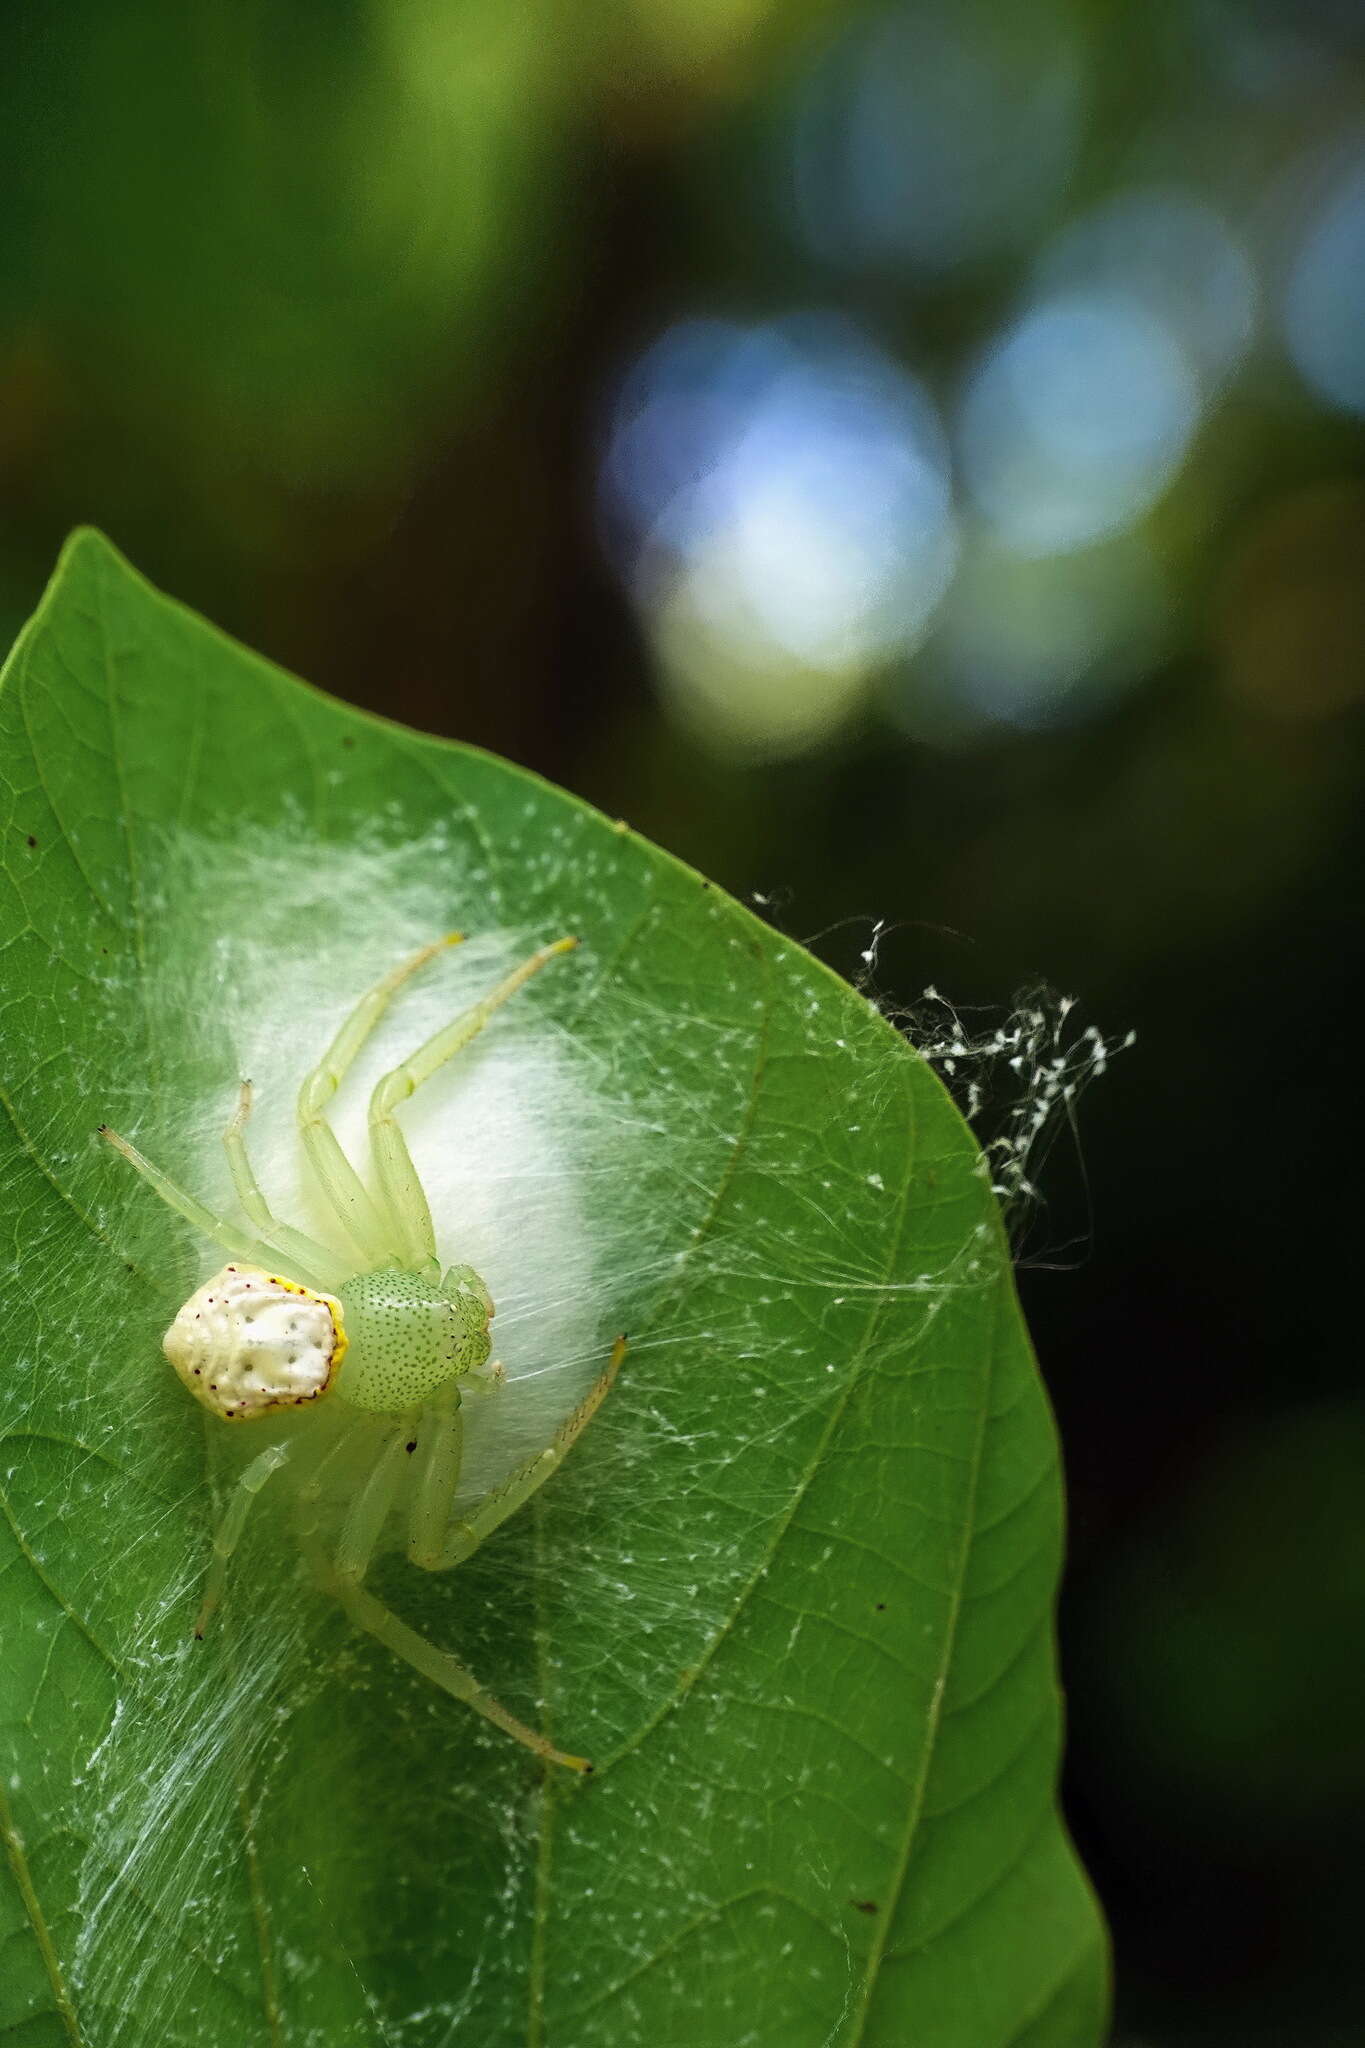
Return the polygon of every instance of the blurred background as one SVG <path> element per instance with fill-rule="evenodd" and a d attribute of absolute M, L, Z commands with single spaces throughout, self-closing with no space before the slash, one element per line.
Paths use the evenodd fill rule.
<path fill-rule="evenodd" d="M 160 585 L 339 696 L 511 756 L 629 820 L 803 940 L 896 1007 L 934 985 L 984 1029 L 1039 979 L 1080 998 L 1072 1024 L 1138 1034 L 1053 1151 L 1022 1237 L 1022 1288 L 1066 1443 L 1072 1530 L 1061 1639 L 1070 1707 L 1067 1812 L 1114 1926 L 1122 2045 L 1357 2043 L 1364 2023 L 1365 1418 L 1355 1286 L 1359 1201 L 1345 1113 L 1359 1059 L 1362 698 L 1365 694 L 1365 19 L 1344 0 L 1031 0 L 842 0 L 234 0 L 69 0 L 0 16 L 0 633 L 9 641 L 74 522 L 95 521 Z"/>

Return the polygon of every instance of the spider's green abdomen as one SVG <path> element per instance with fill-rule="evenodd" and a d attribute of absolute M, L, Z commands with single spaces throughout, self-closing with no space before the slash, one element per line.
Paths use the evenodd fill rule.
<path fill-rule="evenodd" d="M 441 1279 L 393 1267 L 355 1276 L 338 1290 L 350 1349 L 336 1381 L 336 1393 L 353 1405 L 377 1413 L 400 1414 L 485 1363 L 491 1348 L 488 1325 L 492 1310 L 487 1294 L 473 1269 L 453 1268 Z"/>

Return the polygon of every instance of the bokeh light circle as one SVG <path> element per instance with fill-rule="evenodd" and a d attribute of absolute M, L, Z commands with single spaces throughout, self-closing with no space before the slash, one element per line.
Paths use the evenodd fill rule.
<path fill-rule="evenodd" d="M 987 260 L 1033 233 L 1065 185 L 1079 145 L 1086 94 L 1086 70 L 1074 15 L 1046 4 L 1028 16 L 1011 14 L 986 0 L 966 0 L 953 10 L 912 3 L 879 13 L 855 26 L 813 72 L 794 112 L 785 182 L 799 237 L 817 258 L 841 268 L 892 263 L 934 276 Z"/>
<path fill-rule="evenodd" d="M 1044 296 L 1080 290 L 1133 297 L 1173 335 L 1209 389 L 1224 381 L 1244 359 L 1255 333 L 1258 293 L 1256 274 L 1247 252 L 1219 212 L 1200 194 L 1174 185 L 1126 187 L 1067 225 L 1043 250 L 1034 273 L 1036 289 Z"/>
<path fill-rule="evenodd" d="M 1329 404 L 1357 415 L 1365 415 L 1365 150 L 1363 146 L 1352 158 L 1331 189 L 1303 239 L 1288 280 L 1283 311 L 1285 337 L 1291 357 L 1304 380 Z"/>
<path fill-rule="evenodd" d="M 1032 304 L 978 364 L 967 385 L 960 412 L 961 451 L 966 480 L 983 518 L 1001 544 L 1025 555 L 1049 554 L 1087 545 L 1132 523 L 1152 507 L 1178 470 L 1200 417 L 1198 382 L 1185 354 L 1167 327 L 1132 296 L 1121 292 L 1083 291 L 1058 295 Z"/>
<path fill-rule="evenodd" d="M 1014 554 L 978 535 L 968 548 L 932 640 L 902 692 L 898 721 L 913 732 L 921 724 L 1031 731 L 1072 724 L 1093 715 L 1152 670 L 1167 645 L 1171 622 L 1171 597 L 1160 565 L 1141 535 L 1125 534 L 1092 548 L 1032 559 Z"/>
<path fill-rule="evenodd" d="M 919 643 L 951 578 L 957 552 L 948 451 L 935 408 L 921 384 L 842 317 L 809 314 L 752 326 L 717 320 L 687 320 L 666 331 L 641 357 L 620 387 L 600 475 L 608 545 L 664 661 L 675 700 L 726 746 L 780 753 L 815 743 L 856 699 L 863 676 Z"/>

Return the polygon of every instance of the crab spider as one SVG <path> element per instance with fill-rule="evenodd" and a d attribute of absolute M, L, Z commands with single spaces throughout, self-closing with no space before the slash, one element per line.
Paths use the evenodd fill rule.
<path fill-rule="evenodd" d="M 584 1773 L 592 1767 L 511 1716 L 454 1656 L 419 1635 L 364 1587 L 365 1575 L 391 1516 L 402 1510 L 408 1559 L 428 1571 L 458 1566 L 549 1478 L 603 1401 L 620 1367 L 626 1340 L 618 1337 L 601 1377 L 544 1450 L 457 1520 L 453 1516 L 462 1463 L 462 1394 L 497 1391 L 503 1371 L 490 1357 L 493 1300 L 471 1266 L 440 1267 L 430 1209 L 395 1112 L 418 1087 L 473 1040 L 501 1005 L 554 958 L 576 947 L 571 936 L 542 947 L 376 1084 L 368 1111 L 374 1182 L 369 1186 L 348 1160 L 326 1118 L 326 1106 L 401 985 L 439 951 L 462 938 L 453 932 L 400 963 L 363 996 L 299 1091 L 298 1120 L 302 1145 L 349 1252 L 318 1241 L 274 1217 L 252 1170 L 244 1138 L 252 1091 L 245 1082 L 224 1137 L 233 1182 L 250 1231 L 208 1210 L 106 1125 L 99 1131 L 166 1202 L 231 1259 L 183 1305 L 163 1340 L 164 1351 L 189 1391 L 214 1415 L 234 1425 L 290 1408 L 302 1410 L 289 1432 L 244 1466 L 219 1524 L 195 1634 L 201 1636 L 222 1595 L 228 1566 L 258 1494 L 283 1467 L 293 1478 L 301 1541 L 316 1575 L 356 1625 L 544 1759 Z M 346 1416 L 343 1428 L 322 1442 L 306 1425 L 324 1396 Z M 339 1514 L 339 1533 L 324 1542 L 320 1524 L 329 1506 Z"/>

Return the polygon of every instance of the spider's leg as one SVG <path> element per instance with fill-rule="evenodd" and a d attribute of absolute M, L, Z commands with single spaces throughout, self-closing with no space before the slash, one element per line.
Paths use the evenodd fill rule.
<path fill-rule="evenodd" d="M 332 1293 L 347 1276 L 348 1268 L 338 1264 L 336 1254 L 306 1235 L 276 1218 L 269 1208 L 248 1158 L 244 1128 L 252 1106 L 252 1089 L 249 1080 L 241 1083 L 237 1108 L 222 1137 L 237 1195 L 245 1214 L 267 1240 L 289 1260 L 319 1275 L 328 1274 L 324 1290 Z"/>
<path fill-rule="evenodd" d="M 340 1029 L 319 1065 L 304 1078 L 297 1105 L 301 1139 L 325 1197 L 348 1235 L 368 1260 L 389 1251 L 384 1219 L 358 1173 L 346 1157 L 323 1113 L 364 1043 L 386 1011 L 398 987 L 438 951 L 461 940 L 462 934 L 452 933 L 427 946 L 389 972 L 365 994 Z"/>
<path fill-rule="evenodd" d="M 243 1262 L 269 1269 L 281 1264 L 279 1252 L 272 1245 L 247 1235 L 228 1219 L 216 1215 L 183 1190 L 125 1139 L 106 1125 L 100 1125 L 99 1133 L 149 1184 L 165 1203 L 187 1220 L 202 1234 Z M 313 1274 L 312 1283 L 329 1292 L 331 1287 Z M 300 1273 L 299 1277 L 308 1285 L 310 1276 Z"/>
<path fill-rule="evenodd" d="M 361 1582 L 393 1502 L 414 1426 L 407 1422 L 394 1433 L 350 1507 L 334 1561 L 314 1535 L 305 1528 L 304 1543 L 318 1577 L 353 1622 L 454 1697 L 461 1700 L 545 1759 L 583 1773 L 592 1769 L 587 1760 L 558 1751 L 548 1740 L 511 1715 L 454 1656 L 428 1641 L 365 1589 Z M 453 1441 L 447 1432 L 439 1459 L 443 1467 Z"/>
<path fill-rule="evenodd" d="M 451 1400 L 431 1404 L 422 1411 L 417 1434 L 419 1466 L 410 1510 L 407 1553 L 411 1562 L 426 1570 L 440 1570 L 443 1547 L 461 1471 L 463 1448 L 463 1420 L 458 1389 Z"/>
<path fill-rule="evenodd" d="M 435 1569 L 449 1570 L 465 1560 L 552 1475 L 598 1410 L 614 1382 L 627 1349 L 626 1337 L 617 1337 L 604 1372 L 579 1407 L 562 1423 L 550 1445 L 478 1504 L 469 1517 L 449 1530 Z"/>
<path fill-rule="evenodd" d="M 338 1578 L 330 1589 L 353 1622 L 426 1677 L 544 1759 L 581 1773 L 590 1773 L 592 1766 L 586 1759 L 559 1751 L 542 1735 L 521 1722 L 486 1691 L 460 1661 L 413 1630 L 357 1582 Z"/>
<path fill-rule="evenodd" d="M 368 1430 L 370 1417 L 352 1422 L 345 1427 L 316 1463 L 298 1488 L 297 1498 L 300 1509 L 313 1509 L 323 1496 L 338 1469 Z"/>
<path fill-rule="evenodd" d="M 369 1114 L 371 1141 L 378 1181 L 399 1242 L 393 1247 L 407 1264 L 417 1267 L 436 1259 L 435 1239 L 428 1202 L 394 1113 L 398 1105 L 475 1038 L 499 1007 L 553 958 L 576 947 L 578 940 L 565 936 L 533 953 L 488 993 L 420 1047 L 409 1059 L 380 1079 L 372 1095 Z"/>
<path fill-rule="evenodd" d="M 383 1528 L 393 1507 L 407 1454 L 406 1446 L 415 1433 L 415 1425 L 407 1418 L 389 1434 L 386 1444 L 350 1504 L 338 1540 L 334 1567 L 336 1579 L 343 1585 L 358 1585 L 367 1571 Z"/>
<path fill-rule="evenodd" d="M 236 1482 L 230 1502 L 215 1534 L 212 1558 L 202 1603 L 194 1627 L 195 1638 L 202 1638 L 208 1623 L 221 1599 L 228 1563 L 240 1539 L 255 1498 L 273 1474 L 289 1457 L 292 1445 L 276 1444 L 261 1452 L 243 1471 Z"/>

